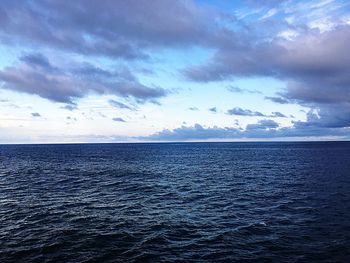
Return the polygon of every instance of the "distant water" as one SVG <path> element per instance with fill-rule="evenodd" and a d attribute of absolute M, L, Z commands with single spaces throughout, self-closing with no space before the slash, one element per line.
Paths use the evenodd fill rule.
<path fill-rule="evenodd" d="M 350 262 L 350 142 L 326 142 L 322 143 L 213 143 L 159 144 L 96 144 L 74 145 L 0 145 L 0 262 L 262 262 Z"/>

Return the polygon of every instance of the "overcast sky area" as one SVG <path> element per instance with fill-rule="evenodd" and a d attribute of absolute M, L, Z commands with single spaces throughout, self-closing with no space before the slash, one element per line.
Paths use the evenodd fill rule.
<path fill-rule="evenodd" d="M 285 1 L 279 0 L 214 1 L 134 0 L 123 1 L 107 0 L 77 0 L 71 1 L 35 0 L 2 0 L 0 7 L 0 143 L 118 142 L 169 141 L 249 141 L 290 140 L 350 140 L 350 0 Z"/>

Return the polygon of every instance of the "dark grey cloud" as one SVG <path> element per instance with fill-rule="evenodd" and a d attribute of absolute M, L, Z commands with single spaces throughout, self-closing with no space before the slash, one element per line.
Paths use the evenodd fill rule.
<path fill-rule="evenodd" d="M 138 82 L 126 82 L 122 83 L 115 83 L 120 85 L 118 87 L 116 90 L 116 93 L 121 96 L 124 97 L 133 97 L 139 103 L 151 102 L 152 103 L 157 105 L 161 105 L 160 104 L 157 100 L 159 98 L 164 97 L 169 94 L 169 92 L 162 88 L 157 86 L 146 86 Z"/>
<path fill-rule="evenodd" d="M 254 124 L 248 124 L 246 128 L 246 131 L 257 130 L 263 130 L 270 129 L 274 129 L 279 127 L 279 124 L 276 122 L 272 120 L 265 119 L 263 120 L 258 121 L 258 123 Z"/>
<path fill-rule="evenodd" d="M 32 117 L 41 117 L 41 115 L 37 112 L 33 112 L 32 114 L 31 112 Z"/>
<path fill-rule="evenodd" d="M 281 97 L 277 97 L 265 96 L 265 99 L 268 100 L 269 100 L 276 103 L 282 104 L 286 104 L 291 103 L 288 99 Z"/>
<path fill-rule="evenodd" d="M 209 10 L 199 6 L 190 1 L 155 0 L 150 2 L 146 0 L 117 1 L 105 0 L 96 1 L 92 0 L 59 1 L 41 0 L 36 1 L 24 0 L 15 0 L 11 1 L 2 1 L 0 7 L 0 36 L 9 43 L 20 42 L 30 45 L 42 45 L 78 53 L 90 55 L 102 55 L 112 57 L 119 57 L 127 59 L 142 58 L 147 58 L 149 51 L 156 47 L 181 47 L 195 43 L 207 34 L 208 14 Z"/>
<path fill-rule="evenodd" d="M 333 128 L 337 128 L 350 127 L 350 104 L 340 104 L 338 105 L 326 105 L 319 109 L 312 109 L 306 114 L 307 118 L 307 122 L 299 121 L 294 122 L 294 125 L 299 128 L 302 127 Z"/>
<path fill-rule="evenodd" d="M 236 108 L 229 109 L 227 112 L 227 114 L 231 115 L 244 116 L 254 116 L 263 117 L 266 116 L 262 113 L 257 111 L 252 111 L 248 109 L 243 109 L 239 107 L 234 107 Z"/>
<path fill-rule="evenodd" d="M 118 78 L 120 80 L 132 82 L 137 81 L 137 79 L 128 68 L 123 66 L 118 68 L 115 68 L 112 70 L 103 69 L 101 68 L 88 63 L 83 63 L 77 67 L 73 69 L 72 68 L 72 73 L 78 76 L 81 76 L 92 80 L 97 79 L 101 80 L 106 79 Z"/>
<path fill-rule="evenodd" d="M 290 86 L 287 91 L 293 98 L 312 100 L 318 102 L 338 100 L 340 99 L 338 92 L 334 94 L 323 94 L 329 87 L 336 88 L 348 83 L 349 70 L 347 66 L 350 60 L 350 55 L 346 52 L 350 37 L 350 25 L 343 25 L 335 28 L 334 30 L 322 33 L 316 30 L 308 30 L 292 41 L 275 38 L 269 41 L 261 41 L 257 43 L 250 43 L 248 39 L 245 47 L 240 49 L 227 47 L 221 47 L 216 54 L 208 64 L 190 68 L 185 72 L 190 79 L 201 81 L 219 80 L 232 76 L 272 76 L 291 81 Z M 319 86 L 319 90 L 322 94 L 313 94 L 312 92 L 314 85 Z M 345 100 L 349 99 L 349 94 L 345 92 L 346 97 L 341 98 Z M 318 85 L 326 81 L 322 86 Z M 306 86 L 298 86 L 304 84 Z"/>
<path fill-rule="evenodd" d="M 280 112 L 272 112 L 272 114 L 268 116 L 270 117 L 274 117 L 287 118 L 287 116 Z"/>
<path fill-rule="evenodd" d="M 112 119 L 113 121 L 120 122 L 126 122 L 123 118 L 117 117 L 116 117 Z"/>
<path fill-rule="evenodd" d="M 46 57 L 40 53 L 29 53 L 25 55 L 24 54 L 21 58 L 20 56 L 20 60 L 26 64 L 30 65 L 33 67 L 39 67 L 43 68 L 47 70 L 51 69 L 54 70 L 54 68 Z"/>
<path fill-rule="evenodd" d="M 211 107 L 213 108 L 209 108 L 208 110 L 213 113 L 217 113 L 217 111 L 218 111 L 216 107 Z"/>
<path fill-rule="evenodd" d="M 53 101 L 67 103 L 73 103 L 73 99 L 82 97 L 84 93 L 82 83 L 66 74 L 51 74 L 43 69 L 39 70 L 27 64 L 16 67 L 7 67 L 0 71 L 0 79 L 4 84 L 2 88 L 38 95 L 42 97 Z"/>
<path fill-rule="evenodd" d="M 21 58 L 22 63 L 14 66 L 5 67 L 0 73 L 0 79 L 3 83 L 2 88 L 9 89 L 21 92 L 37 95 L 55 102 L 59 102 L 74 105 L 76 100 L 85 96 L 91 93 L 100 94 L 114 94 L 127 99 L 133 99 L 138 103 L 143 103 L 148 102 L 157 103 L 157 99 L 165 96 L 169 93 L 160 87 L 154 86 L 145 86 L 139 82 L 129 69 L 124 67 L 113 71 L 102 69 L 89 64 L 78 65 L 71 69 L 65 69 L 52 66 L 48 59 L 39 54 L 25 56 Z M 66 109 L 72 110 L 74 106 Z"/>
<path fill-rule="evenodd" d="M 125 104 L 115 100 L 113 100 L 112 99 L 108 101 L 111 106 L 121 109 L 135 110 L 136 109 Z"/>
<path fill-rule="evenodd" d="M 241 88 L 235 86 L 231 86 L 226 89 L 229 91 L 235 93 L 241 93 L 245 92 L 245 90 Z"/>
<path fill-rule="evenodd" d="M 76 105 L 72 103 L 70 104 L 65 105 L 59 108 L 64 109 L 71 111 L 76 110 L 78 108 L 77 105 Z"/>

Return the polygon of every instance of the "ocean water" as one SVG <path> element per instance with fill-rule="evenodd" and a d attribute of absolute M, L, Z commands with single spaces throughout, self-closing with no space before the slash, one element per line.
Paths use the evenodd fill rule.
<path fill-rule="evenodd" d="M 350 262 L 350 142 L 314 142 L 310 143 L 208 143 L 120 144 L 44 145 L 0 145 L 0 262 L 262 262 Z"/>

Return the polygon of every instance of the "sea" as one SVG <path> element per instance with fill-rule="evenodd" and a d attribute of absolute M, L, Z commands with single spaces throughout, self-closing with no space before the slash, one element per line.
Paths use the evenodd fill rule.
<path fill-rule="evenodd" d="M 235 262 L 350 262 L 350 142 L 281 142 L 235 143 L 179 143 L 20 145 L 0 145 L 0 262 Z"/>

